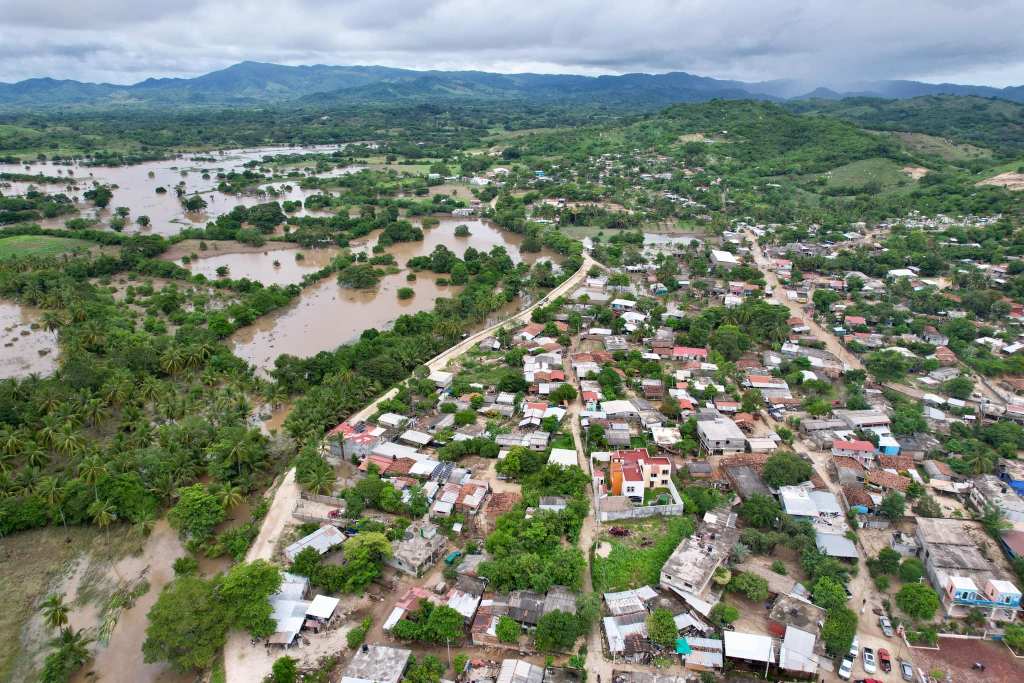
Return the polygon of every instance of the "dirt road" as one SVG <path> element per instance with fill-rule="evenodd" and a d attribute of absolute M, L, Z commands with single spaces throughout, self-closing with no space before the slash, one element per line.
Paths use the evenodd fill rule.
<path fill-rule="evenodd" d="M 300 490 L 295 480 L 294 468 L 286 473 L 276 491 L 268 513 L 264 520 L 256 540 L 246 556 L 246 562 L 261 559 L 270 560 L 280 537 L 292 521 L 292 515 Z M 535 303 L 503 321 L 477 332 L 425 363 L 431 371 L 446 368 L 448 363 L 506 325 L 528 320 L 534 309 L 568 293 L 584 279 L 592 266 L 599 265 L 588 255 L 584 255 L 581 267 L 565 281 Z M 242 633 L 233 633 L 225 646 L 224 656 L 226 679 L 227 683 L 247 683 L 261 680 L 269 674 L 273 659 L 266 656 L 260 648 L 253 648 L 247 635 Z M 397 387 L 390 390 L 347 419 L 353 423 L 367 419 L 377 412 L 377 405 L 397 394 Z"/>

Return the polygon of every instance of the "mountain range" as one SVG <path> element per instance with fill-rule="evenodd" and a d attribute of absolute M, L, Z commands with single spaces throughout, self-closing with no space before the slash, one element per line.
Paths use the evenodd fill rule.
<path fill-rule="evenodd" d="M 71 106 L 86 107 L 244 105 L 291 103 L 297 105 L 348 104 L 450 99 L 515 100 L 542 103 L 589 103 L 613 106 L 651 107 L 680 102 L 699 102 L 714 99 L 839 99 L 852 96 L 898 99 L 935 95 L 964 95 L 997 98 L 1024 104 L 1024 85 L 1004 88 L 898 80 L 855 83 L 839 88 L 828 88 L 793 80 L 750 82 L 717 79 L 678 72 L 652 75 L 640 73 L 600 76 L 541 74 L 502 74 L 477 71 L 422 71 L 375 66 L 289 66 L 248 61 L 193 78 L 152 78 L 130 85 L 122 85 L 39 78 L 0 84 L 0 109 L 40 109 Z"/>

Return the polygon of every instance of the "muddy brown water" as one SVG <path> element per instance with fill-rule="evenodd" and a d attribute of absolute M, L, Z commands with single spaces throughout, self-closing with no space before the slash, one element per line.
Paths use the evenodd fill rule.
<path fill-rule="evenodd" d="M 57 333 L 49 331 L 38 325 L 43 313 L 40 310 L 5 300 L 0 300 L 0 369 L 0 379 L 23 378 L 34 372 L 42 376 L 50 375 L 58 366 Z"/>
<path fill-rule="evenodd" d="M 218 279 L 217 269 L 225 265 L 230 270 L 225 277 L 236 279 L 248 278 L 269 285 L 275 284 L 284 285 L 300 283 L 305 275 L 313 273 L 330 264 L 331 260 L 340 253 L 340 249 L 310 249 L 296 248 L 274 249 L 268 245 L 268 250 L 264 252 L 217 254 L 209 252 L 199 252 L 200 258 L 191 260 L 187 265 L 180 260 L 175 261 L 195 274 L 201 274 L 212 280 Z"/>
<path fill-rule="evenodd" d="M 438 285 L 439 276 L 428 272 L 420 272 L 415 282 L 407 282 L 405 264 L 412 257 L 431 253 L 437 245 L 443 244 L 461 257 L 469 246 L 487 252 L 495 246 L 504 246 L 513 261 L 533 262 L 543 258 L 552 259 L 554 254 L 547 251 L 536 254 L 520 254 L 521 235 L 507 232 L 486 221 L 444 218 L 438 227 L 426 230 L 424 241 L 397 243 L 387 248 L 402 269 L 399 273 L 384 276 L 376 289 L 356 290 L 340 287 L 333 276 L 307 288 L 295 303 L 261 318 L 253 324 L 238 331 L 230 338 L 235 353 L 265 374 L 273 369 L 276 358 L 285 353 L 300 357 L 310 357 L 322 351 L 329 351 L 355 339 L 367 328 L 386 329 L 400 315 L 432 310 L 438 297 L 451 297 L 458 293 L 459 287 Z M 397 289 L 408 286 L 414 289 L 415 297 L 405 300 L 397 299 Z M 372 234 L 354 248 L 371 249 L 379 235 Z M 460 224 L 468 225 L 472 234 L 468 237 L 455 237 L 454 230 Z M 232 277 L 239 277 L 232 266 Z"/>
<path fill-rule="evenodd" d="M 175 673 L 164 663 L 147 664 L 143 657 L 142 646 L 148 624 L 147 615 L 163 588 L 174 578 L 173 561 L 185 553 L 177 534 L 164 519 L 160 519 L 155 525 L 141 554 L 118 561 L 112 571 L 112 579 L 132 579 L 144 573 L 150 587 L 147 593 L 139 598 L 131 609 L 122 610 L 106 647 L 95 645 L 95 658 L 72 677 L 72 683 L 189 683 L 195 679 L 192 675 Z"/>
<path fill-rule="evenodd" d="M 302 200 L 319 191 L 300 189 L 301 177 L 270 182 L 260 187 L 266 194 L 229 195 L 216 190 L 218 172 L 241 171 L 247 162 L 278 154 L 335 151 L 338 145 L 315 147 L 268 147 L 189 154 L 173 159 L 117 167 L 54 164 L 47 162 L 35 162 L 31 164 L 0 164 L 0 172 L 38 174 L 61 177 L 71 171 L 71 188 L 66 184 L 35 184 L 41 189 L 52 192 L 65 192 L 79 200 L 78 206 L 82 216 L 109 221 L 114 207 L 125 206 L 130 209 L 129 224 L 125 232 L 139 231 L 133 219 L 140 215 L 148 215 L 152 224 L 142 232 L 172 236 L 187 227 L 199 227 L 239 205 L 249 206 L 273 200 Z M 98 211 L 80 198 L 82 193 L 92 187 L 94 182 L 116 186 L 108 208 Z M 184 212 L 174 189 L 179 182 L 185 182 L 185 194 L 201 193 L 209 206 L 201 212 Z M 0 189 L 5 195 L 23 193 L 31 183 L 24 181 L 9 181 L 9 187 Z M 364 166 L 340 166 L 317 176 L 337 176 L 360 171 Z M 61 228 L 70 216 L 39 221 L 44 228 Z M 304 208 L 292 215 L 327 215 L 320 212 L 307 212 Z M 168 192 L 156 194 L 156 187 L 164 187 Z M 212 157 L 214 161 L 202 160 Z"/>

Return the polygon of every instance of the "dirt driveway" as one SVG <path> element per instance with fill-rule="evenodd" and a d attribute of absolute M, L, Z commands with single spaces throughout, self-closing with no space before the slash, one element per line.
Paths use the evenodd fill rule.
<path fill-rule="evenodd" d="M 1024 680 L 1024 659 L 1015 658 L 1005 646 L 997 642 L 968 639 L 939 638 L 940 649 L 935 651 L 918 649 L 914 650 L 914 659 L 917 666 L 927 674 L 936 669 L 950 674 L 954 683 L 1018 683 Z M 983 674 L 971 669 L 974 662 L 982 662 L 986 668 Z"/>

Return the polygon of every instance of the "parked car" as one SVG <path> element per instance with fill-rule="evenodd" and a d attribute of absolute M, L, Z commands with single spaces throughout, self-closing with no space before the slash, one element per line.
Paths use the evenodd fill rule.
<path fill-rule="evenodd" d="M 870 678 L 866 678 L 862 679 L 858 679 L 853 683 L 884 683 L 880 679 Z"/>
<path fill-rule="evenodd" d="M 855 636 L 851 644 L 851 647 L 849 653 L 849 657 L 855 661 L 859 653 L 859 640 L 857 636 Z"/>
<path fill-rule="evenodd" d="M 878 657 L 879 665 L 884 673 L 891 672 L 892 668 L 890 653 L 885 648 L 880 648 L 878 651 Z"/>
<path fill-rule="evenodd" d="M 876 657 L 873 649 L 866 646 L 862 650 L 862 662 L 865 673 L 873 674 L 877 671 Z"/>
<path fill-rule="evenodd" d="M 899 664 L 901 676 L 905 681 L 912 682 L 913 680 L 913 668 L 909 661 L 899 659 Z"/>
<path fill-rule="evenodd" d="M 847 657 L 842 660 L 838 673 L 839 679 L 848 680 L 851 678 L 852 674 L 854 660 L 850 657 Z"/>
<path fill-rule="evenodd" d="M 894 633 L 891 622 L 887 616 L 883 615 L 879 617 L 879 625 L 883 633 L 887 637 L 892 637 L 893 633 Z"/>

